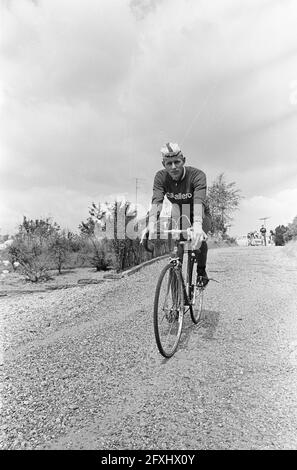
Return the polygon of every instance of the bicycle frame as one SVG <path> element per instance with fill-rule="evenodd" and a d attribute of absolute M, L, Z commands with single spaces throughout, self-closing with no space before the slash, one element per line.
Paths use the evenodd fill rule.
<path fill-rule="evenodd" d="M 192 268 L 191 263 L 195 261 L 195 256 L 194 252 L 192 248 L 186 248 L 190 246 L 190 241 L 175 240 L 175 246 L 173 252 L 177 255 L 174 257 L 170 257 L 169 262 L 173 264 L 176 269 L 180 270 L 182 285 L 185 297 L 185 300 L 189 306 L 192 302 L 190 292 L 190 288 L 191 282 L 190 275 L 192 275 Z M 182 271 L 183 263 L 180 259 L 181 255 L 179 252 L 179 247 L 184 244 L 184 254 L 188 253 L 187 267 L 186 278 L 186 282 Z M 180 233 L 183 231 L 173 231 Z M 195 289 L 194 291 L 194 297 L 195 295 Z"/>
<path fill-rule="evenodd" d="M 172 356 L 177 349 L 182 329 L 184 314 L 189 310 L 193 322 L 197 324 L 201 319 L 204 286 L 201 284 L 196 284 L 197 280 L 193 277 L 193 270 L 196 259 L 194 251 L 190 245 L 189 241 L 175 240 L 174 254 L 169 258 L 169 262 L 162 270 L 159 277 L 156 288 L 154 304 L 154 328 L 157 345 L 160 352 L 164 357 L 168 358 Z M 181 249 L 183 245 L 183 254 L 187 252 L 187 268 L 186 276 L 183 275 L 183 266 Z M 181 230 L 168 231 L 168 232 L 181 234 Z M 162 292 L 166 295 L 164 300 Z M 162 291 L 162 285 L 166 288 Z M 198 299 L 196 304 L 196 294 Z M 199 291 L 200 293 L 200 302 L 199 299 Z M 167 279 L 164 277 L 168 275 Z M 196 276 L 196 270 L 194 276 Z"/>

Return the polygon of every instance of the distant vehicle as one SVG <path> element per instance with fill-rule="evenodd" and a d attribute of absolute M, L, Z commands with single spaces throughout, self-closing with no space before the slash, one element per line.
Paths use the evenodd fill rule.
<path fill-rule="evenodd" d="M 250 243 L 251 246 L 255 246 L 262 245 L 263 243 L 263 239 L 260 233 L 256 231 L 251 233 L 253 234 L 252 235 Z"/>
<path fill-rule="evenodd" d="M 262 237 L 254 237 L 253 241 L 252 241 L 251 245 L 254 246 L 262 245 L 263 243 Z"/>
<path fill-rule="evenodd" d="M 247 235 L 247 245 L 250 246 L 255 246 L 262 245 L 263 243 L 263 238 L 260 233 L 259 233 L 256 231 L 252 232 L 249 232 Z"/>
<path fill-rule="evenodd" d="M 246 235 L 242 235 L 244 236 L 236 237 L 236 241 L 238 245 L 239 246 L 248 246 L 248 237 Z"/>

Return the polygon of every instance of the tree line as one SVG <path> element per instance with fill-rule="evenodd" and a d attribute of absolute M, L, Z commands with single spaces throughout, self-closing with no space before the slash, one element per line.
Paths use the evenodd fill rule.
<path fill-rule="evenodd" d="M 134 240 L 126 236 L 119 236 L 131 221 L 136 220 L 137 214 L 131 203 L 127 202 L 120 203 L 116 201 L 112 203 L 93 203 L 89 209 L 87 219 L 79 224 L 77 233 L 64 229 L 50 218 L 28 219 L 25 215 L 8 249 L 8 258 L 13 269 L 21 272 L 29 281 L 36 282 L 49 279 L 53 270 L 61 274 L 62 270 L 70 267 L 87 266 L 92 266 L 98 271 L 112 268 L 117 271 L 121 271 L 151 258 L 141 245 L 139 235 Z M 227 183 L 224 174 L 220 174 L 208 188 L 207 199 L 212 218 L 211 236 L 219 234 L 224 238 L 228 238 L 227 231 L 234 212 L 238 207 L 241 199 L 240 190 L 236 188 L 235 182 Z M 172 250 L 171 240 L 155 240 L 154 256 L 159 256 Z M 105 236 L 107 220 L 112 225 L 114 237 L 110 240 Z M 137 221 L 137 229 L 138 225 L 145 224 L 145 220 Z"/>
<path fill-rule="evenodd" d="M 280 225 L 276 227 L 274 231 L 275 235 L 275 244 L 279 246 L 283 246 L 284 245 L 290 241 L 295 240 L 297 240 L 297 216 L 295 216 L 292 222 L 287 225 L 288 226 L 282 225 Z"/>

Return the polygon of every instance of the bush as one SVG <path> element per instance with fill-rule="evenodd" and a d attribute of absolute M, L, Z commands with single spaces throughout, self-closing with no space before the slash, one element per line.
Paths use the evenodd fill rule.
<path fill-rule="evenodd" d="M 127 227 L 130 222 L 136 222 L 136 212 L 128 201 L 116 202 L 111 203 L 99 204 L 97 205 L 93 203 L 89 211 L 90 215 L 87 220 L 79 225 L 80 234 L 83 240 L 82 258 L 95 265 L 97 269 L 105 269 L 112 265 L 118 272 L 128 268 L 136 265 L 151 258 L 152 255 L 145 251 L 138 238 L 134 239 L 129 238 L 126 233 Z M 170 245 L 167 240 L 156 240 L 154 243 L 154 256 L 158 256 L 170 252 Z M 110 237 L 109 230 L 111 231 L 113 237 Z M 99 225 L 100 231 L 97 230 Z"/>
<path fill-rule="evenodd" d="M 223 237 L 224 242 L 229 245 L 231 246 L 238 245 L 235 237 L 232 237 L 226 234 L 224 234 Z"/>
<path fill-rule="evenodd" d="M 9 259 L 14 267 L 16 261 L 20 264 L 20 272 L 25 275 L 26 279 L 35 282 L 46 280 L 50 278 L 48 271 L 57 265 L 60 270 L 65 256 L 60 253 L 64 250 L 62 240 L 64 236 L 58 224 L 52 222 L 50 218 L 33 220 L 24 217 L 22 224 L 20 224 L 18 232 L 15 236 L 13 241 L 9 248 Z"/>
<path fill-rule="evenodd" d="M 39 236 L 29 233 L 21 236 L 17 236 L 10 247 L 8 255 L 11 263 L 18 262 L 20 263 L 20 270 L 22 274 L 24 274 L 27 279 L 33 282 L 36 282 L 50 279 L 48 272 L 51 266 L 50 253 L 47 240 L 42 240 Z"/>
<path fill-rule="evenodd" d="M 285 245 L 285 240 L 284 236 L 287 231 L 287 227 L 283 226 L 285 225 L 281 225 L 275 228 L 275 245 L 277 246 L 281 246 Z"/>
<path fill-rule="evenodd" d="M 110 268 L 114 261 L 112 257 L 110 242 L 106 239 L 98 239 L 94 236 L 90 235 L 86 235 L 81 237 L 80 251 L 79 255 L 81 260 L 83 264 L 87 262 L 87 263 L 96 268 L 97 271 L 106 270 Z"/>
<path fill-rule="evenodd" d="M 49 240 L 49 249 L 51 261 L 56 269 L 58 269 L 59 274 L 61 274 L 62 268 L 70 258 L 70 253 L 71 247 L 69 237 L 68 239 L 67 234 L 64 230 L 61 232 L 57 232 L 52 235 Z"/>
<path fill-rule="evenodd" d="M 286 231 L 283 236 L 284 236 L 284 240 L 286 243 L 291 240 L 297 240 L 297 216 L 293 219 L 292 223 L 288 224 L 287 230 Z"/>

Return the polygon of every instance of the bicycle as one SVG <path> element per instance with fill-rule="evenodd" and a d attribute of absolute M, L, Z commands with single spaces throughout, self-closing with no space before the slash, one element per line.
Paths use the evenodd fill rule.
<path fill-rule="evenodd" d="M 154 303 L 154 330 L 156 342 L 160 353 L 166 358 L 171 358 L 177 349 L 182 330 L 184 314 L 189 311 L 193 322 L 197 325 L 203 318 L 203 300 L 205 287 L 203 285 L 203 276 L 198 276 L 196 266 L 197 262 L 193 251 L 190 247 L 190 240 L 185 241 L 175 240 L 174 257 L 170 257 L 169 262 L 161 271 L 156 287 Z M 182 269 L 182 263 L 180 260 L 182 245 L 187 253 L 186 278 L 185 283 Z M 189 230 L 166 230 L 163 232 L 174 234 L 180 234 L 185 233 L 189 236 Z M 165 288 L 165 297 L 163 300 L 163 291 Z M 189 309 L 185 310 L 186 306 Z"/>

